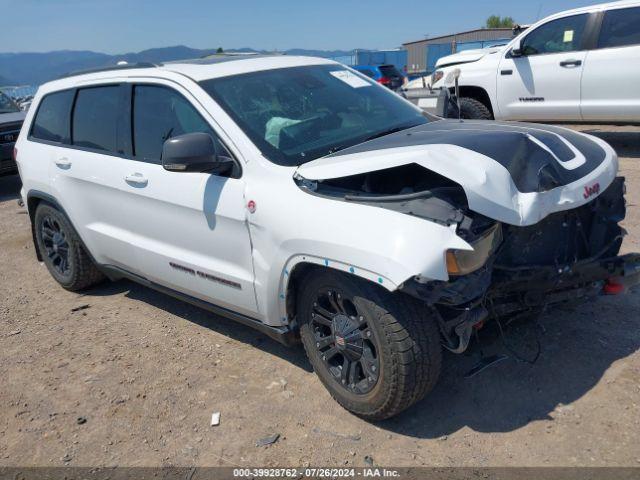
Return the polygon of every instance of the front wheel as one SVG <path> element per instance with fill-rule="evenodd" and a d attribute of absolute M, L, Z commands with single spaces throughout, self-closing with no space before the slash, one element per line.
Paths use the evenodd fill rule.
<path fill-rule="evenodd" d="M 481 102 L 473 98 L 465 97 L 461 97 L 460 100 L 461 118 L 464 119 L 492 120 L 493 116 L 488 108 Z"/>
<path fill-rule="evenodd" d="M 409 297 L 391 293 L 376 285 L 358 278 L 337 272 L 327 270 L 314 272 L 303 281 L 299 291 L 297 312 L 302 340 L 309 359 L 317 375 L 335 400 L 348 410 L 368 420 L 382 420 L 396 415 L 424 397 L 434 387 L 439 375 L 442 355 L 438 328 L 426 307 Z"/>

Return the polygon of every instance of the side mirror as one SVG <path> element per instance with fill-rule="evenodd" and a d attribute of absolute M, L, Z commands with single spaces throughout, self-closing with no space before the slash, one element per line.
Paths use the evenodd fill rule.
<path fill-rule="evenodd" d="M 218 159 L 213 138 L 209 134 L 200 132 L 181 135 L 169 139 L 164 142 L 162 153 L 162 164 L 165 170 L 176 172 L 204 172 L 218 169 L 221 163 Z"/>
<path fill-rule="evenodd" d="M 524 54 L 521 43 L 520 41 L 516 41 L 513 45 L 510 51 L 510 56 L 515 58 L 523 56 Z"/>

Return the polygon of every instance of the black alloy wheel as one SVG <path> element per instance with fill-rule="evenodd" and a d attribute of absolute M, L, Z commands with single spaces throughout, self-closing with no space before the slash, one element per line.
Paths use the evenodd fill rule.
<path fill-rule="evenodd" d="M 97 267 L 85 249 L 75 230 L 72 226 L 67 216 L 51 204 L 41 202 L 37 206 L 33 215 L 33 230 L 35 234 L 36 245 L 43 262 L 54 279 L 67 290 L 76 291 L 81 290 L 96 284 L 103 280 L 104 276 Z"/>
<path fill-rule="evenodd" d="M 69 253 L 69 244 L 67 240 L 67 233 L 57 220 L 50 215 L 46 215 L 42 220 L 41 229 L 41 236 L 44 249 L 43 255 L 46 255 L 53 268 L 62 276 L 68 276 L 70 272 Z"/>
<path fill-rule="evenodd" d="M 426 305 L 400 292 L 392 292 L 371 281 L 328 268 L 308 267 L 306 273 L 296 278 L 296 316 L 303 345 L 315 373 L 334 399 L 347 410 L 368 420 L 379 420 L 389 418 L 408 408 L 426 395 L 434 386 L 439 375 L 442 355 L 439 331 L 434 317 Z"/>
<path fill-rule="evenodd" d="M 322 288 L 317 292 L 311 315 L 316 348 L 320 357 L 328 370 L 342 387 L 355 394 L 365 394 L 371 391 L 378 381 L 380 370 L 378 354 L 379 350 L 374 334 L 365 315 L 359 311 L 353 298 L 333 289 Z"/>

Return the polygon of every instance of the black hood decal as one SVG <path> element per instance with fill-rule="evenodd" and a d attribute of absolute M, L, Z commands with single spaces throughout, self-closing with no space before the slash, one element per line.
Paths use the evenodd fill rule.
<path fill-rule="evenodd" d="M 518 190 L 523 193 L 548 191 L 554 188 L 572 183 L 587 175 L 598 167 L 606 158 L 606 152 L 600 145 L 583 135 L 561 128 L 546 125 L 485 121 L 472 121 L 443 120 L 425 124 L 350 147 L 331 155 L 333 157 L 384 149 L 436 144 L 444 144 L 455 145 L 484 155 L 494 160 L 508 170 Z"/>

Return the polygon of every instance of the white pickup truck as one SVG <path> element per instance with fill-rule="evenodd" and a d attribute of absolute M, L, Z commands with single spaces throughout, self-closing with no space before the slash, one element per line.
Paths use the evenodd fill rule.
<path fill-rule="evenodd" d="M 408 84 L 405 91 L 407 97 L 427 110 L 435 110 L 439 92 L 446 88 L 453 93 L 453 87 L 447 80 L 455 69 L 460 69 L 459 81 L 461 114 L 462 118 L 508 120 L 602 122 L 640 122 L 640 1 L 634 0 L 597 5 L 559 13 L 546 18 L 533 25 L 504 46 L 458 53 L 438 60 L 434 74 L 423 83 L 422 78 Z M 425 94 L 418 95 L 420 88 Z"/>

